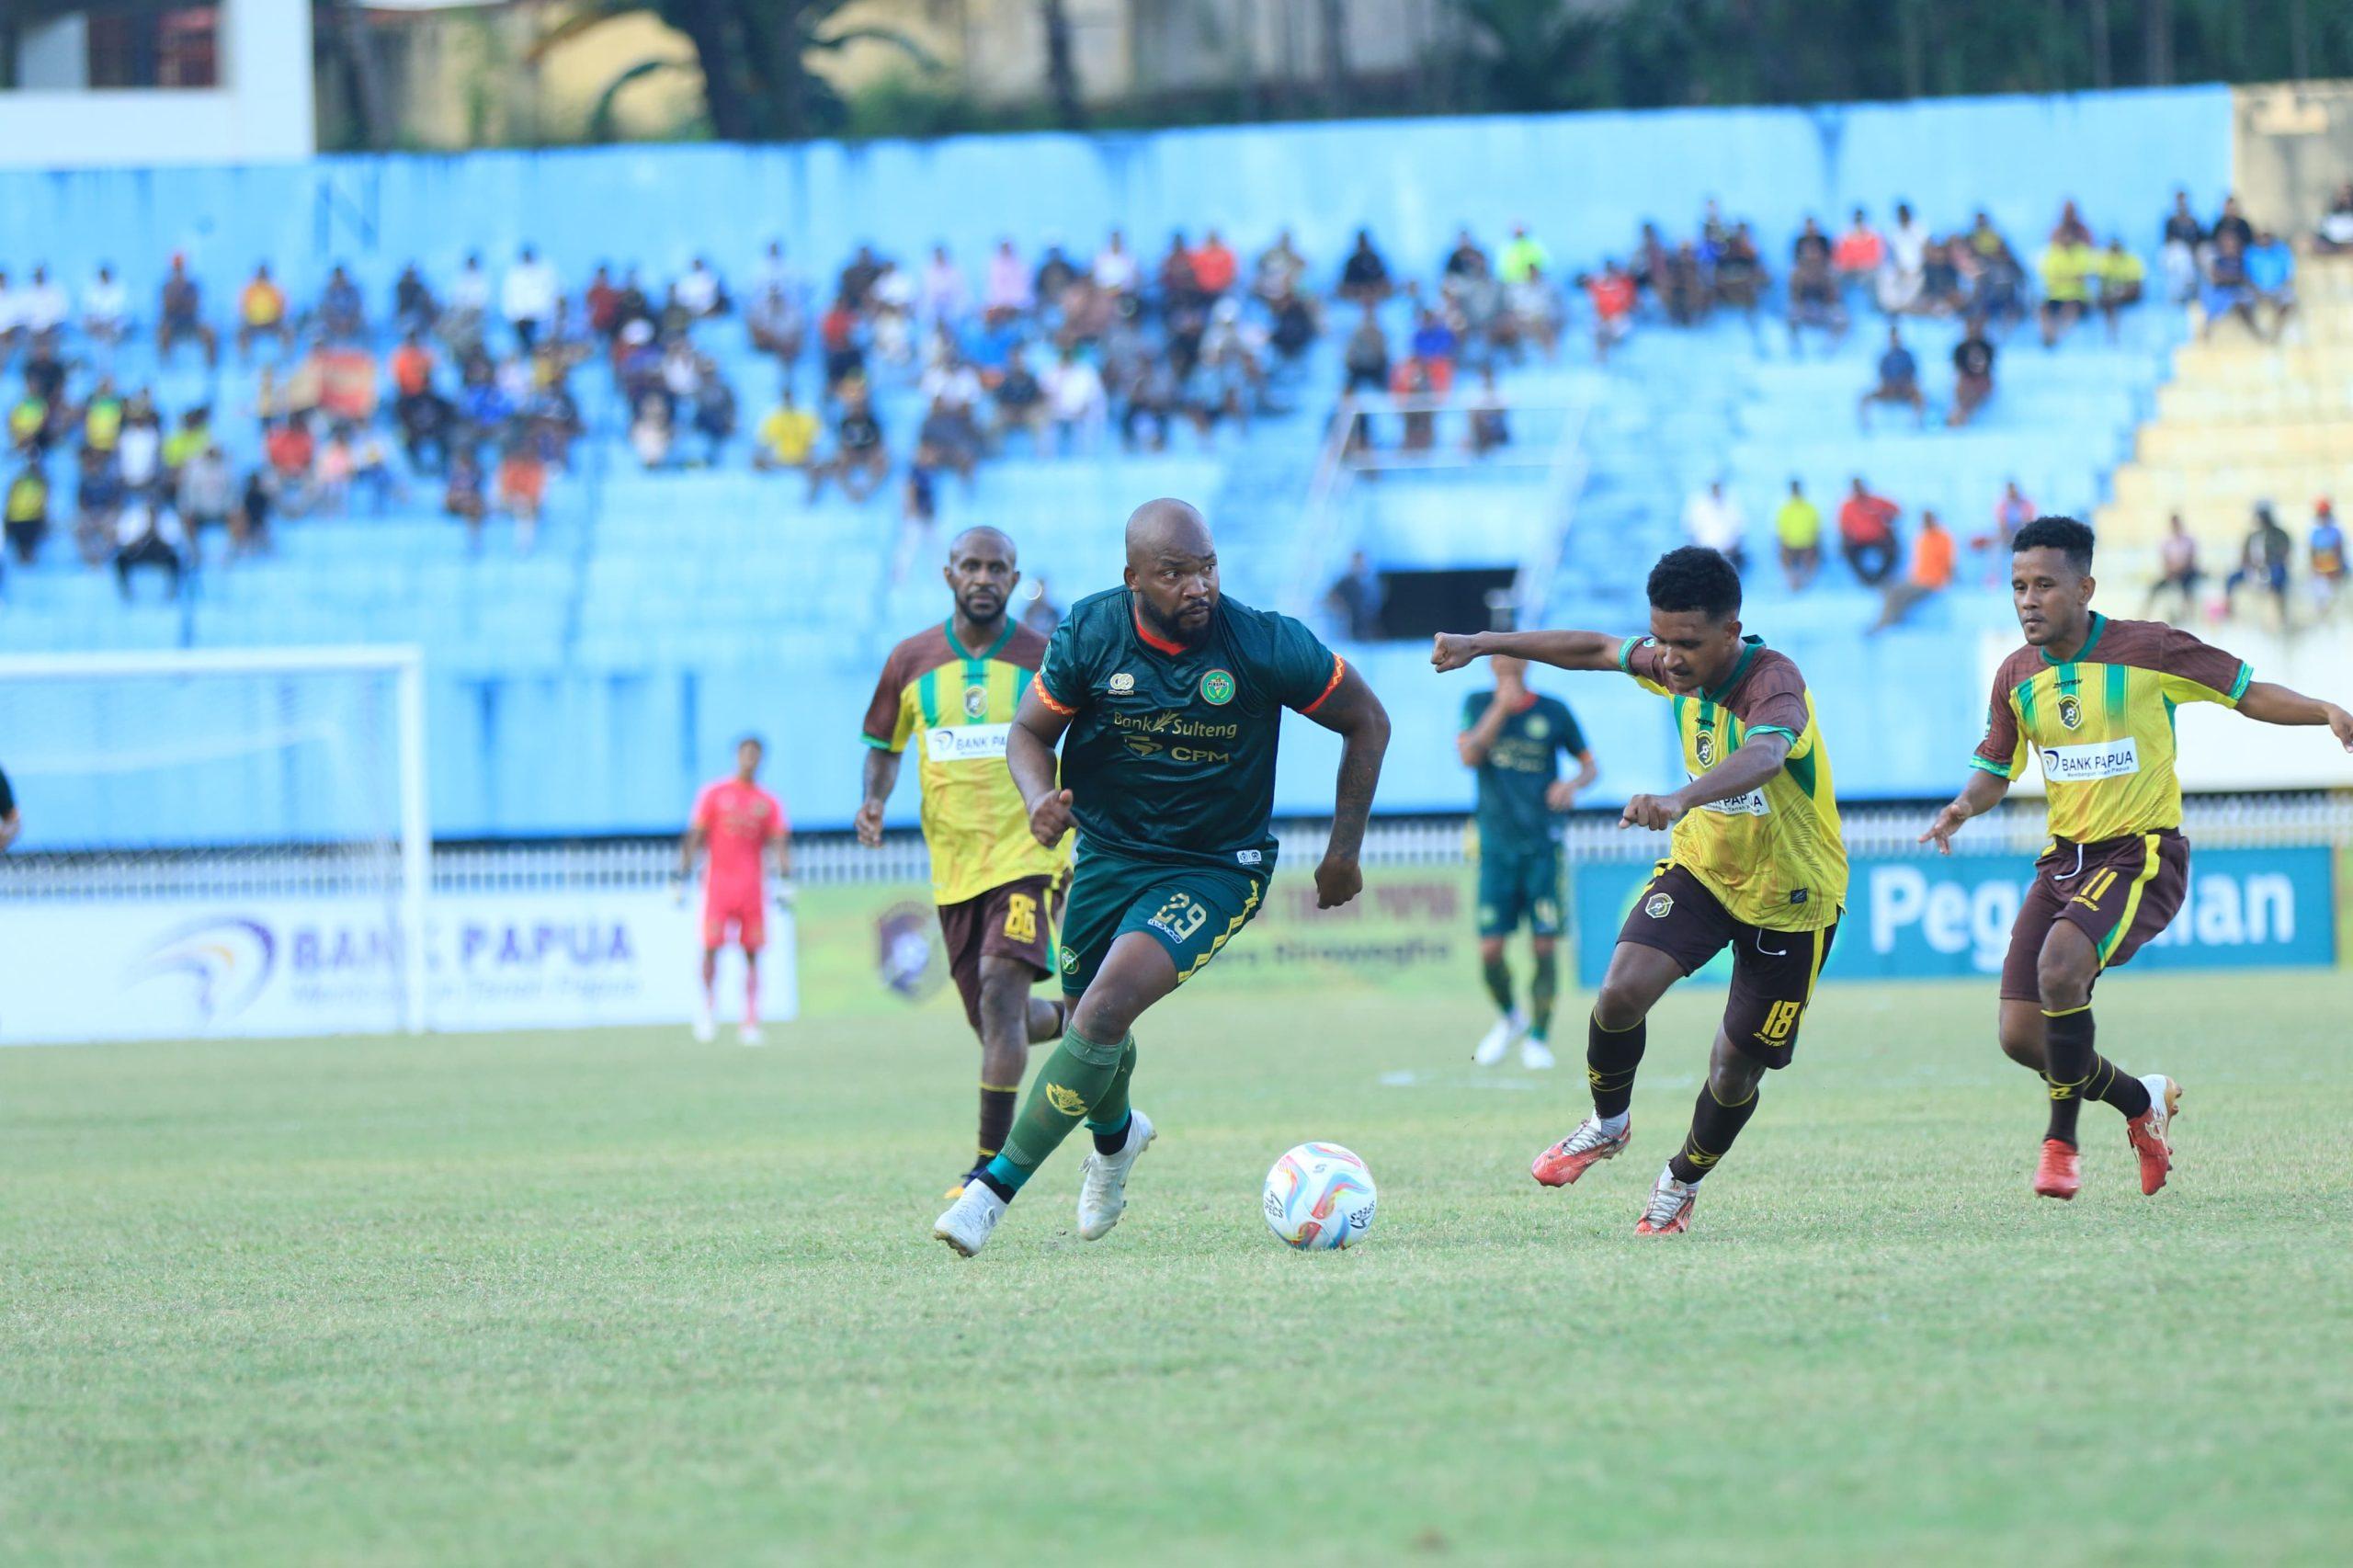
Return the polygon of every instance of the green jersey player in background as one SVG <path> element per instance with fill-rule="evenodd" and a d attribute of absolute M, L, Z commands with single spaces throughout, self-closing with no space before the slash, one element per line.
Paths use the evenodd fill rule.
<path fill-rule="evenodd" d="M 1473 1051 L 1479 1065 L 1495 1065 L 1518 1042 L 1524 1067 L 1547 1070 L 1555 1064 L 1548 1038 L 1558 985 L 1557 945 L 1562 930 L 1562 818 L 1598 770 L 1574 716 L 1563 701 L 1528 689 L 1525 660 L 1500 656 L 1490 660 L 1496 687 L 1465 699 L 1457 746 L 1461 762 L 1476 774 L 1477 923 L 1483 974 L 1499 1016 Z M 1517 1007 L 1505 945 L 1524 920 L 1531 937 L 1532 971 L 1528 1011 Z M 1560 778 L 1559 757 L 1573 756 L 1580 768 L 1574 780 Z"/>
<path fill-rule="evenodd" d="M 1362 888 L 1358 852 L 1389 733 L 1389 720 L 1368 685 L 1298 621 L 1222 598 L 1213 540 L 1198 510 L 1165 498 L 1142 505 L 1127 520 L 1125 586 L 1079 600 L 1055 632 L 1010 730 L 1006 758 L 1040 845 L 1056 845 L 1074 822 L 1078 832 L 1075 869 L 1063 919 L 1060 963 L 1063 993 L 1074 1004 L 1063 1040 L 1039 1070 L 1006 1142 L 935 1224 L 934 1235 L 965 1257 L 979 1252 L 1036 1168 L 1082 1120 L 1092 1135 L 1077 1206 L 1081 1238 L 1097 1240 L 1119 1221 L 1131 1165 L 1155 1134 L 1149 1119 L 1129 1106 L 1136 1018 L 1205 966 L 1261 907 L 1278 850 L 1270 825 L 1281 710 L 1292 709 L 1344 737 L 1330 840 L 1314 874 L 1320 908 L 1347 904 Z"/>

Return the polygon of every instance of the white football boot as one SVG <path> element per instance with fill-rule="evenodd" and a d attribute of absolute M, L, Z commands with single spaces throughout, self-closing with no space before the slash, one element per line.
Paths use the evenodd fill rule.
<path fill-rule="evenodd" d="M 1153 1124 L 1141 1111 L 1131 1111 L 1127 1137 L 1120 1153 L 1107 1156 L 1091 1150 L 1085 1158 L 1077 1206 L 1078 1228 L 1082 1239 L 1090 1241 L 1101 1238 L 1118 1223 L 1126 1207 L 1125 1187 L 1132 1165 L 1156 1136 Z"/>
<path fill-rule="evenodd" d="M 1522 1068 L 1529 1070 L 1549 1070 L 1556 1066 L 1556 1057 L 1544 1040 L 1530 1034 L 1522 1041 L 1520 1055 Z"/>
<path fill-rule="evenodd" d="M 974 1256 L 986 1244 L 1009 1206 L 983 1182 L 977 1179 L 966 1183 L 957 1199 L 935 1223 L 933 1235 L 963 1257 Z"/>
<path fill-rule="evenodd" d="M 740 1044 L 746 1047 L 756 1047 L 762 1045 L 764 1037 L 760 1026 L 752 1022 L 745 1022 L 739 1026 L 738 1040 Z"/>
<path fill-rule="evenodd" d="M 1688 1233 L 1698 1189 L 1696 1182 L 1688 1184 L 1675 1177 L 1671 1166 L 1663 1167 L 1644 1211 L 1635 1229 L 1637 1234 L 1671 1234 Z"/>
<path fill-rule="evenodd" d="M 699 1007 L 692 1027 L 694 1040 L 699 1043 L 709 1044 L 716 1040 L 716 1028 L 712 1013 L 707 1003 Z"/>
<path fill-rule="evenodd" d="M 1473 1063 L 1482 1066 L 1493 1066 L 1502 1062 L 1514 1044 L 1521 1040 L 1529 1027 L 1525 1015 L 1517 1008 L 1498 1019 L 1474 1048 Z"/>

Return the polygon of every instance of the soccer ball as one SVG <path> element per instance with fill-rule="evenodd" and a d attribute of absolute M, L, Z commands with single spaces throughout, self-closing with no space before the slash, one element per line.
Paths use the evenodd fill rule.
<path fill-rule="evenodd" d="M 1262 1208 L 1270 1229 L 1287 1244 L 1298 1250 L 1336 1250 L 1356 1244 L 1370 1230 L 1378 1205 L 1374 1182 L 1364 1162 L 1356 1153 L 1334 1142 L 1307 1142 L 1290 1150 L 1274 1164 L 1265 1182 Z"/>

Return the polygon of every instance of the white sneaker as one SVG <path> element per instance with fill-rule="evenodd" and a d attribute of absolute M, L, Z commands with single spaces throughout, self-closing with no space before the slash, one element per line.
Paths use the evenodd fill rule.
<path fill-rule="evenodd" d="M 1635 1228 L 1637 1234 L 1668 1234 L 1688 1233 L 1693 1208 L 1696 1203 L 1697 1184 L 1686 1184 L 1674 1176 L 1671 1166 L 1663 1167 L 1643 1216 Z"/>
<path fill-rule="evenodd" d="M 1556 1066 L 1556 1058 L 1545 1041 L 1530 1035 L 1522 1042 L 1520 1058 L 1523 1068 L 1530 1070 L 1548 1070 Z"/>
<path fill-rule="evenodd" d="M 1106 1235 L 1120 1221 L 1126 1206 L 1125 1187 L 1131 1166 L 1157 1135 L 1150 1120 L 1140 1111 L 1131 1111 L 1131 1124 L 1122 1152 L 1109 1157 L 1091 1150 L 1085 1158 L 1077 1210 L 1079 1234 L 1089 1242 Z"/>
<path fill-rule="evenodd" d="M 698 1013 L 693 1023 L 693 1037 L 698 1043 L 710 1044 L 716 1039 L 715 1024 L 708 1010 Z"/>
<path fill-rule="evenodd" d="M 763 1044 L 763 1035 L 760 1026 L 756 1023 L 745 1022 L 739 1027 L 738 1039 L 740 1044 L 748 1047 L 756 1047 Z"/>
<path fill-rule="evenodd" d="M 1529 1026 L 1525 1016 L 1517 1009 L 1498 1018 L 1474 1048 L 1473 1060 L 1478 1066 L 1492 1066 L 1501 1062 L 1513 1045 L 1523 1038 Z"/>
<path fill-rule="evenodd" d="M 980 1180 L 968 1182 L 954 1202 L 936 1221 L 932 1234 L 963 1257 L 973 1256 L 984 1246 L 1006 1211 L 1008 1204 Z"/>

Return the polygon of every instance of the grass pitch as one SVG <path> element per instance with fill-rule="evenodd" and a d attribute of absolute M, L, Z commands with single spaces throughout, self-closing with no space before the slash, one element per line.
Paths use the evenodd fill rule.
<path fill-rule="evenodd" d="M 1991 985 L 1828 988 L 1686 1238 L 1639 1243 L 1630 1226 L 1685 1120 L 1719 993 L 1686 990 L 1654 1016 L 1630 1154 L 1561 1194 L 1535 1187 L 1526 1165 L 1586 1104 L 1573 1051 L 1552 1075 L 1472 1070 L 1473 987 L 1448 1002 L 1221 992 L 1214 970 L 1146 1023 L 1135 1096 L 1164 1130 L 1111 1238 L 1081 1244 L 1072 1228 L 1078 1152 L 1058 1154 L 980 1259 L 960 1262 L 927 1233 L 970 1132 L 974 1051 L 949 1022 L 773 1028 L 767 1050 L 693 1046 L 681 1031 L 0 1051 L 0 1558 L 11 1562 L 1393 1562 L 2339 1561 L 2353 1523 L 2353 1119 L 2344 974 L 2111 978 L 2099 998 L 2102 1048 L 2187 1086 L 2175 1186 L 2144 1201 L 2113 1112 L 2086 1108 L 2086 1195 L 2066 1206 L 2029 1196 L 2042 1096 L 1991 1044 Z M 1344 1255 L 1293 1256 L 1265 1233 L 1256 1188 L 1273 1156 L 1308 1137 L 1342 1140 L 1369 1159 L 1382 1204 L 1368 1244 Z"/>

